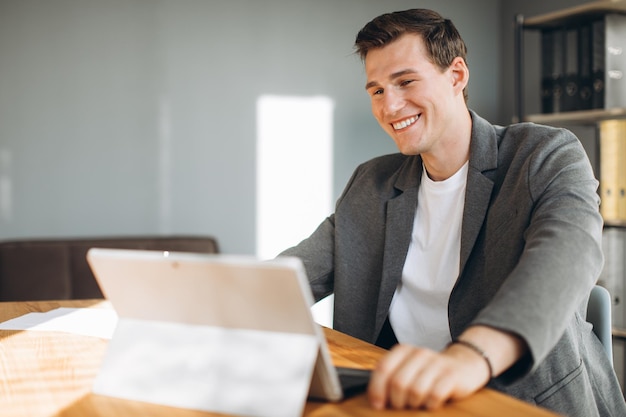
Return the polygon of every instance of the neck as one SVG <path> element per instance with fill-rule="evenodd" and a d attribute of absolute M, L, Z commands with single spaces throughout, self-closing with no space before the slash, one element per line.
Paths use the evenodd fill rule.
<path fill-rule="evenodd" d="M 456 120 L 455 125 L 459 127 L 447 135 L 447 139 L 441 141 L 441 145 L 436 152 L 431 152 L 427 154 L 422 154 L 422 159 L 429 177 L 435 181 L 442 181 L 448 179 L 458 171 L 469 159 L 469 154 L 471 138 L 472 122 L 469 110 L 461 120 Z"/>

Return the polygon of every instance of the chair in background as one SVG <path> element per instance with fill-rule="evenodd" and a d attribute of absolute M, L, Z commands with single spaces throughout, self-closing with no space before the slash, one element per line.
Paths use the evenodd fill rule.
<path fill-rule="evenodd" d="M 612 332 L 612 327 L 611 310 L 612 300 L 609 291 L 602 286 L 596 285 L 592 290 L 589 299 L 587 309 L 587 321 L 593 325 L 593 331 L 602 343 L 610 361 L 613 365 Z"/>
<path fill-rule="evenodd" d="M 86 260 L 86 253 L 92 247 L 208 253 L 218 253 L 218 246 L 215 238 L 206 236 L 129 236 L 123 237 L 67 238 L 5 241 L 0 242 L 0 301 L 28 301 L 102 298 L 103 295 Z"/>

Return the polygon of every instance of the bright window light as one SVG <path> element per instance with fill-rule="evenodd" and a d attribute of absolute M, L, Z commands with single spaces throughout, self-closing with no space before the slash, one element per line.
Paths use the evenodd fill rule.
<path fill-rule="evenodd" d="M 330 98 L 321 96 L 303 97 L 265 95 L 259 98 L 257 104 L 257 238 L 256 247 L 258 256 L 265 259 L 272 258 L 285 249 L 296 244 L 311 234 L 332 209 L 332 190 L 333 102 Z M 330 327 L 332 322 L 332 298 L 316 305 L 313 310 L 317 322 Z"/>

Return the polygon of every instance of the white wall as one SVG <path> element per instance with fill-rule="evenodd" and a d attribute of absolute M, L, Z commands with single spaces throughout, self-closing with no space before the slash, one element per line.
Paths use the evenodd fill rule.
<path fill-rule="evenodd" d="M 455 22 L 468 44 L 471 76 L 470 105 L 486 117 L 496 119 L 501 106 L 499 85 L 493 83 L 500 73 L 500 0 L 411 1 L 403 0 L 251 0 L 0 0 L 0 239 L 63 236 L 184 233 L 214 235 L 225 253 L 255 253 L 255 185 L 256 101 L 261 95 L 326 96 L 334 101 L 334 197 L 338 196 L 355 166 L 370 157 L 396 151 L 392 141 L 380 130 L 370 113 L 362 65 L 351 49 L 357 31 L 369 20 L 383 12 L 416 7 L 432 7 Z M 284 158 L 304 158 L 301 154 Z"/>

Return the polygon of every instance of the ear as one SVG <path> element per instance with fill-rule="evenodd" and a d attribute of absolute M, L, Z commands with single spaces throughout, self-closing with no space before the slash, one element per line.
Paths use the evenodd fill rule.
<path fill-rule="evenodd" d="M 452 62 L 449 68 L 454 89 L 457 94 L 462 94 L 463 90 L 467 86 L 469 79 L 469 70 L 466 64 L 464 59 L 460 57 L 456 57 Z"/>

